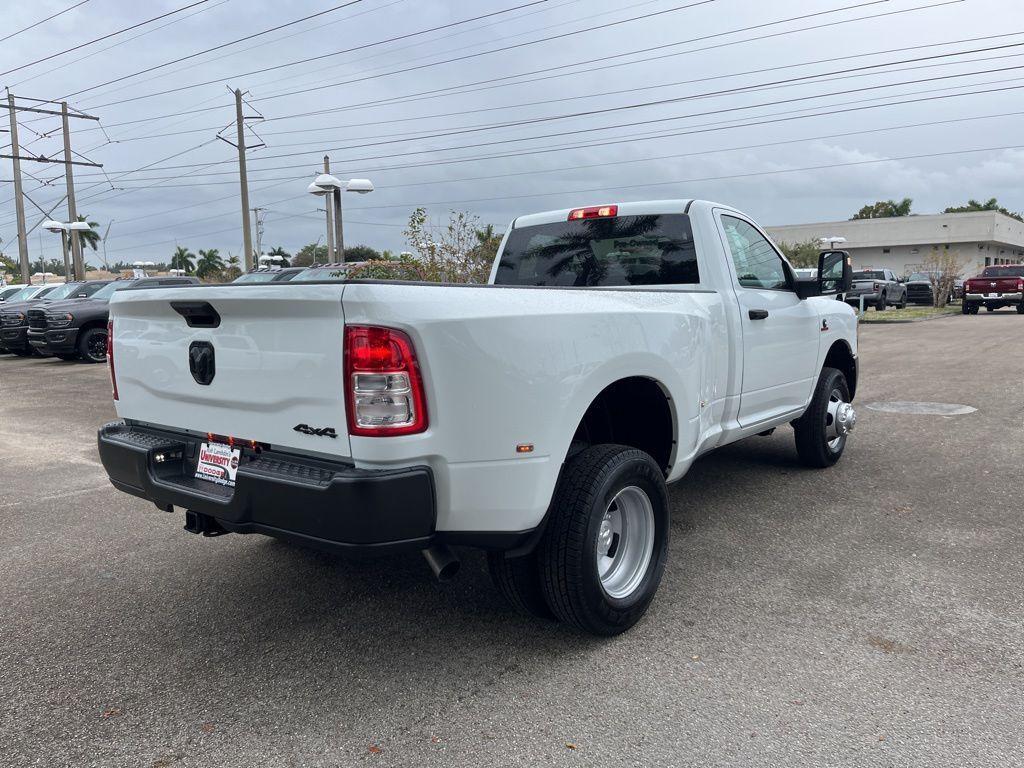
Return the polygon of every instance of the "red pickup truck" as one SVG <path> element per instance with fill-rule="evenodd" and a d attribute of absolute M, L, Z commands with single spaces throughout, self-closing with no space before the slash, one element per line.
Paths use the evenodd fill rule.
<path fill-rule="evenodd" d="M 963 314 L 977 314 L 983 304 L 989 312 L 1005 306 L 1015 306 L 1018 314 L 1024 314 L 1024 265 L 1016 265 L 987 266 L 980 275 L 966 280 L 964 284 L 964 296 L 961 309 Z"/>

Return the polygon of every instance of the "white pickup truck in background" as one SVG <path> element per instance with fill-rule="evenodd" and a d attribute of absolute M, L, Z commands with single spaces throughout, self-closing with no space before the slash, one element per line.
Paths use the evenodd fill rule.
<path fill-rule="evenodd" d="M 828 467 L 840 458 L 856 419 L 852 405 L 858 373 L 855 313 L 834 295 L 850 286 L 850 258 L 842 251 L 823 252 L 816 277 L 798 280 L 788 262 L 752 220 L 725 205 L 675 199 L 563 210 L 520 217 L 508 228 L 487 286 L 334 280 L 120 291 L 111 302 L 110 366 L 119 421 L 99 430 L 99 454 L 114 486 L 166 509 L 185 508 L 187 530 L 207 535 L 258 532 L 333 550 L 421 548 L 439 578 L 459 567 L 450 544 L 487 548 L 494 582 L 517 608 L 598 634 L 619 633 L 639 620 L 658 587 L 665 564 L 670 526 L 666 484 L 681 479 L 698 456 L 737 440 L 792 423 L 798 457 L 806 466 Z"/>

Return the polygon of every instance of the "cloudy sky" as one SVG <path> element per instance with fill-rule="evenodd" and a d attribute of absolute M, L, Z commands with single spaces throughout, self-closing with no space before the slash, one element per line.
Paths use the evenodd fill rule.
<path fill-rule="evenodd" d="M 120 0 L 5 1 L 0 36 L 0 82 L 20 98 L 66 100 L 100 121 L 72 120 L 73 149 L 104 168 L 75 168 L 79 211 L 109 230 L 108 259 L 167 261 L 176 244 L 239 254 L 242 240 L 236 151 L 217 134 L 234 140 L 234 88 L 244 89 L 251 129 L 249 160 L 250 206 L 265 208 L 264 248 L 281 245 L 292 252 L 324 235 L 320 200 L 304 192 L 328 153 L 336 176 L 372 178 L 375 193 L 345 196 L 346 243 L 402 250 L 402 228 L 412 208 L 423 205 L 437 221 L 454 209 L 470 211 L 501 229 L 516 215 L 568 206 L 647 199 L 706 197 L 738 206 L 766 225 L 845 219 L 866 202 L 909 195 L 921 214 L 969 199 L 995 197 L 1012 210 L 1024 209 L 1024 101 L 1024 4 L 1016 0 L 456 0 L 291 0 L 170 0 L 143 3 Z M 60 157 L 59 118 L 19 113 L 23 151 Z M 63 199 L 62 166 L 25 163 L 26 192 L 47 210 Z M 0 162 L 0 250 L 17 255 L 11 161 Z M 38 229 L 30 237 L 30 255 L 59 256 L 59 239 Z M 30 227 L 41 217 L 26 203 Z"/>

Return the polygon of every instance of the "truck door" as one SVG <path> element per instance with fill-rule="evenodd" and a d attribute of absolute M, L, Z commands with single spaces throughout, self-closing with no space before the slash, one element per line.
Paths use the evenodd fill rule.
<path fill-rule="evenodd" d="M 748 426 L 803 408 L 813 387 L 817 363 L 820 333 L 818 316 L 811 302 L 801 300 L 793 290 L 791 273 L 781 255 L 754 224 L 731 212 L 717 214 L 721 237 L 731 258 L 731 270 L 740 315 L 743 355 L 741 395 L 738 419 L 741 426 Z"/>

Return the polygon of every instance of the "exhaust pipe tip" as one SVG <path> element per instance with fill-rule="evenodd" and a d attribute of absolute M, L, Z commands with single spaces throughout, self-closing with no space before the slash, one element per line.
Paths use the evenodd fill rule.
<path fill-rule="evenodd" d="M 441 544 L 435 544 L 421 551 L 436 579 L 442 582 L 451 580 L 459 571 L 461 564 L 459 559 L 447 545 Z"/>

